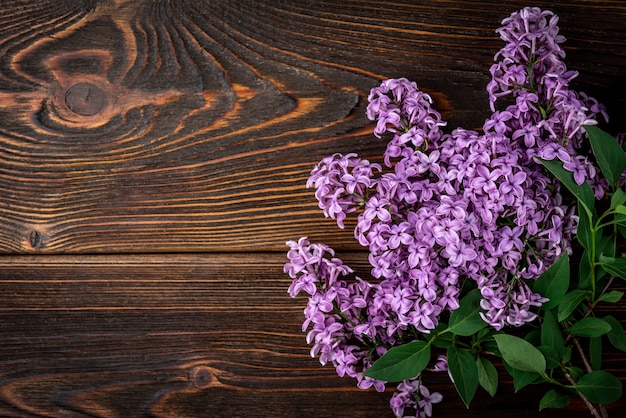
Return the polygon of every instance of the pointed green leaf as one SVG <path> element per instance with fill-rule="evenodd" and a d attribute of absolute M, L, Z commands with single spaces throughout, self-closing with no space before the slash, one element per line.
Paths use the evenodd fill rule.
<path fill-rule="evenodd" d="M 622 298 L 625 292 L 614 290 L 606 292 L 597 299 L 597 302 L 616 303 L 620 301 Z"/>
<path fill-rule="evenodd" d="M 582 205 L 586 214 L 592 219 L 595 212 L 595 197 L 592 189 L 586 182 L 579 185 L 574 182 L 573 173 L 563 168 L 563 163 L 558 160 L 539 160 L 578 200 Z M 578 216 L 582 217 L 584 213 L 580 212 Z"/>
<path fill-rule="evenodd" d="M 489 327 L 490 328 L 485 328 L 480 330 L 476 335 L 476 341 L 478 342 L 482 342 L 488 339 L 491 339 L 492 335 L 496 332 L 493 328 Z"/>
<path fill-rule="evenodd" d="M 617 377 L 607 372 L 601 370 L 597 370 L 582 376 L 576 383 L 575 388 L 583 394 L 590 402 L 601 404 L 608 404 L 616 401 L 622 397 L 622 383 Z"/>
<path fill-rule="evenodd" d="M 533 291 L 551 300 L 542 305 L 542 309 L 548 310 L 560 303 L 568 288 L 570 280 L 570 270 L 569 257 L 566 253 L 561 257 L 534 281 L 533 286 Z"/>
<path fill-rule="evenodd" d="M 559 322 L 565 321 L 570 315 L 591 293 L 590 291 L 577 289 L 579 290 L 573 290 L 567 293 L 563 298 L 561 302 L 558 307 L 557 318 Z"/>
<path fill-rule="evenodd" d="M 568 395 L 562 394 L 553 389 L 545 394 L 540 401 L 539 406 L 540 411 L 546 408 L 562 408 L 568 406 L 570 402 L 570 398 Z"/>
<path fill-rule="evenodd" d="M 544 357 L 546 361 L 546 368 L 550 370 L 560 368 L 561 362 L 560 363 L 561 357 L 555 347 L 550 346 L 546 345 L 541 345 L 536 348 L 541 352 Z"/>
<path fill-rule="evenodd" d="M 611 197 L 611 202 L 610 209 L 616 210 L 620 213 L 625 213 L 622 211 L 626 210 L 626 206 L 623 205 L 626 203 L 626 191 L 620 188 L 617 188 Z M 622 209 L 617 210 L 618 206 L 619 207 L 624 208 Z"/>
<path fill-rule="evenodd" d="M 478 384 L 478 371 L 476 363 L 472 355 L 466 351 L 452 347 L 447 350 L 447 357 L 448 367 L 458 393 L 468 409 L 475 394 Z"/>
<path fill-rule="evenodd" d="M 601 255 L 599 259 L 602 267 L 610 274 L 616 277 L 619 277 L 626 280 L 626 258 L 622 257 L 618 258 L 608 257 Z"/>
<path fill-rule="evenodd" d="M 438 338 L 434 338 L 432 341 L 432 346 L 440 348 L 446 349 L 454 345 L 453 341 L 449 340 L 450 339 Z"/>
<path fill-rule="evenodd" d="M 591 227 L 592 217 L 588 215 L 581 201 L 577 201 L 577 208 L 579 216 L 579 221 L 577 227 L 576 237 L 584 249 L 590 249 L 592 244 L 592 236 Z"/>
<path fill-rule="evenodd" d="M 568 372 L 573 378 L 576 381 L 581 378 L 584 374 L 585 372 L 580 368 L 573 366 L 572 367 L 568 367 L 566 368 Z"/>
<path fill-rule="evenodd" d="M 422 372 L 430 360 L 430 345 L 422 341 L 417 341 L 397 346 L 392 348 L 374 363 L 363 375 L 377 380 L 389 382 L 397 382 L 415 377 Z"/>
<path fill-rule="evenodd" d="M 479 289 L 474 289 L 460 300 L 458 309 L 454 310 L 451 314 L 449 324 L 447 331 L 451 332 L 457 335 L 464 336 L 469 336 L 486 327 L 487 325 L 480 316 L 481 309 L 479 304 L 481 299 L 481 295 Z"/>
<path fill-rule="evenodd" d="M 626 157 L 622 148 L 612 136 L 596 126 L 583 126 L 588 134 L 591 145 L 599 167 L 605 177 L 611 186 L 615 187 L 618 183 L 621 175 L 626 168 Z"/>
<path fill-rule="evenodd" d="M 543 320 L 541 328 L 541 345 L 553 347 L 556 351 L 559 358 L 562 358 L 565 353 L 565 349 L 564 338 L 560 328 L 552 311 L 546 311 Z"/>
<path fill-rule="evenodd" d="M 618 228 L 618 229 L 620 233 L 623 238 L 626 238 L 626 215 L 617 214 L 614 218 L 619 219 Z"/>
<path fill-rule="evenodd" d="M 616 253 L 615 241 L 612 236 L 607 235 L 602 237 L 600 234 L 596 234 L 596 254 L 600 254 L 609 257 L 614 257 Z"/>
<path fill-rule="evenodd" d="M 622 326 L 620 322 L 614 316 L 608 315 L 604 317 L 603 316 L 603 320 L 611 325 L 611 331 L 607 335 L 610 343 L 616 348 L 622 351 L 626 352 L 626 335 Z"/>
<path fill-rule="evenodd" d="M 602 337 L 594 337 L 589 339 L 589 357 L 591 364 L 593 370 L 597 370 L 601 369 L 602 357 Z"/>
<path fill-rule="evenodd" d="M 571 361 L 572 347 L 571 345 L 567 346 L 564 354 L 562 357 L 562 362 L 563 364 L 567 364 Z"/>
<path fill-rule="evenodd" d="M 493 397 L 496 393 L 498 385 L 498 374 L 497 370 L 491 361 L 483 357 L 479 356 L 476 359 L 476 363 L 477 367 L 479 384 Z"/>
<path fill-rule="evenodd" d="M 522 371 L 535 372 L 544 375 L 546 368 L 546 361 L 542 353 L 537 348 L 527 341 L 521 338 L 507 334 L 493 335 L 503 359 L 514 368 Z"/>
<path fill-rule="evenodd" d="M 446 331 L 448 327 L 445 322 L 439 322 L 437 326 L 431 332 L 427 334 L 422 334 L 426 342 L 434 346 L 446 348 L 453 344 L 450 339 L 438 338 L 440 335 Z"/>
<path fill-rule="evenodd" d="M 603 320 L 599 318 L 592 317 L 588 317 L 580 320 L 581 321 L 576 322 L 570 327 L 566 330 L 570 333 L 577 336 L 588 337 L 598 337 L 608 333 L 612 328 L 610 324 Z"/>
<path fill-rule="evenodd" d="M 585 249 L 581 255 L 578 267 L 578 276 L 579 280 L 578 287 L 580 289 L 590 289 L 591 285 L 592 277 L 591 270 L 590 258 L 592 258 L 590 249 Z"/>
<path fill-rule="evenodd" d="M 522 371 L 512 367 L 504 360 L 503 364 L 508 373 L 512 376 L 514 385 L 514 391 L 517 392 L 528 385 L 543 382 L 543 378 L 537 373 L 533 372 Z"/>
<path fill-rule="evenodd" d="M 626 214 L 626 206 L 622 204 L 620 204 L 614 208 L 615 212 L 619 214 L 624 215 Z M 617 221 L 616 222 L 617 224 Z"/>
<path fill-rule="evenodd" d="M 614 217 L 614 223 L 618 225 L 618 227 L 622 233 L 623 236 L 626 236 L 624 233 L 623 235 L 624 230 L 626 227 L 626 214 L 622 213 L 618 211 Z M 619 206 L 620 208 L 623 206 Z"/>

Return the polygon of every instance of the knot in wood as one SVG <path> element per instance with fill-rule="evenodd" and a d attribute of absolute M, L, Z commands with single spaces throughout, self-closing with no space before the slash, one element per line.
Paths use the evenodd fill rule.
<path fill-rule="evenodd" d="M 73 112 L 82 116 L 93 116 L 100 112 L 104 106 L 105 102 L 105 93 L 97 86 L 91 83 L 82 82 L 72 86 L 66 91 L 65 100 L 67 107 Z"/>
<path fill-rule="evenodd" d="M 43 236 L 39 231 L 33 230 L 32 230 L 29 235 L 29 242 L 32 247 L 33 248 L 37 250 L 41 249 L 43 246 Z"/>
<path fill-rule="evenodd" d="M 192 370 L 190 378 L 193 385 L 199 389 L 203 389 L 209 387 L 213 381 L 214 377 L 213 374 L 209 368 L 203 366 L 199 366 Z"/>

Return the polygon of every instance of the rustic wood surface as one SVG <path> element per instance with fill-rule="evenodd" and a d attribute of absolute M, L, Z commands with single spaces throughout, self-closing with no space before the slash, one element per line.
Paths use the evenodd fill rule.
<path fill-rule="evenodd" d="M 305 236 L 332 244 L 360 269 L 368 269 L 349 229 L 340 232 L 332 221 L 325 221 L 304 181 L 313 165 L 329 153 L 354 151 L 371 158 L 381 153 L 385 145 L 373 137 L 364 113 L 368 90 L 387 77 L 408 77 L 432 94 L 450 127 L 478 128 L 489 113 L 485 88 L 492 56 L 502 45 L 494 31 L 504 17 L 528 4 L 520 1 L 249 1 L 0 0 L 0 416 L 7 417 L 391 417 L 388 393 L 362 391 L 311 359 L 300 328 L 304 301 L 287 297 L 288 278 L 282 273 L 286 240 Z M 626 5 L 623 1 L 533 1 L 560 14 L 569 66 L 581 73 L 575 85 L 608 105 L 612 132 L 626 131 Z M 468 412 L 442 376 L 432 386 L 447 398 L 435 411 L 437 417 L 480 417 L 589 416 L 580 402 L 563 411 L 535 412 L 543 388 L 528 388 L 516 395 L 503 374 L 504 385 L 495 400 L 481 391 Z M 626 381 L 623 353 L 608 352 L 605 366 Z M 614 417 L 626 410 L 623 400 L 610 407 Z M 624 307 L 611 312 L 626 321 Z"/>

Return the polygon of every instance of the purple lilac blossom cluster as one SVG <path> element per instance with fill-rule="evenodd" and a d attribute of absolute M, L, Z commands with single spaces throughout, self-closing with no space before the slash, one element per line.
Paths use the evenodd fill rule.
<path fill-rule="evenodd" d="M 496 63 L 489 68 L 493 79 L 487 85 L 492 112 L 499 97 L 510 96 L 514 103 L 501 112 L 494 112 L 493 122 L 486 121 L 485 128 L 495 128 L 499 121 L 507 122 L 499 128 L 507 127 L 502 133 L 515 140 L 524 141 L 528 158 L 537 157 L 549 160 L 558 159 L 564 163 L 564 168 L 572 172 L 577 183 L 589 182 L 598 198 L 602 197 L 607 186 L 605 179 L 598 180 L 597 169 L 587 157 L 589 152 L 581 152 L 586 137 L 581 126 L 596 124 L 598 117 L 608 118 L 605 108 L 593 98 L 569 88 L 569 83 L 578 76 L 577 72 L 568 70 L 564 62 L 565 52 L 560 46 L 566 39 L 559 33 L 558 16 L 551 12 L 534 7 L 524 9 L 503 20 L 503 26 L 496 31 L 507 44 L 495 55 Z"/>
<path fill-rule="evenodd" d="M 305 238 L 290 243 L 285 271 L 294 279 L 288 293 L 295 298 L 302 290 L 309 295 L 303 326 L 313 356 L 319 356 L 321 364 L 332 363 L 340 376 L 354 377 L 361 388 L 384 389 L 384 384 L 361 374 L 391 347 L 414 339 L 418 333 L 430 333 L 439 323 L 443 315 L 457 309 L 464 282 L 472 281 L 481 293 L 482 319 L 497 330 L 534 321 L 536 309 L 548 300 L 532 291 L 526 282 L 536 278 L 570 248 L 577 224 L 573 206 L 564 204 L 559 188 L 535 158 L 561 160 L 579 184 L 587 180 L 601 196 L 606 185 L 596 179 L 596 167 L 585 157 L 583 125 L 595 123 L 595 117 L 607 115 L 597 101 L 568 87 L 577 74 L 566 68 L 555 14 L 535 8 L 525 8 L 505 19 L 498 32 L 507 45 L 497 53 L 490 71 L 492 78 L 487 87 L 492 115 L 484 124 L 482 133 L 458 128 L 447 134 L 441 130 L 446 124 L 432 105 L 432 98 L 407 79 L 388 79 L 370 92 L 367 117 L 376 122 L 374 136 L 389 138 L 382 166 L 350 154 L 336 154 L 323 159 L 312 171 L 307 186 L 315 188 L 320 208 L 342 228 L 347 214 L 358 212 L 354 234 L 359 243 L 368 248 L 372 280 L 361 279 L 324 244 L 312 244 Z M 429 392 L 419 377 L 399 383 L 390 405 L 398 418 L 411 408 L 417 417 L 432 415 L 432 404 L 441 401 L 441 394 Z M 496 110 L 496 102 L 505 96 L 510 101 L 504 110 Z M 444 357 L 431 370 L 447 370 Z"/>

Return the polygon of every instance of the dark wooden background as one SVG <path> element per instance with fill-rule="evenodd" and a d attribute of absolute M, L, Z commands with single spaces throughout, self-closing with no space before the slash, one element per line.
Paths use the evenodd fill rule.
<path fill-rule="evenodd" d="M 364 113 L 368 90 L 387 77 L 408 77 L 432 94 L 450 127 L 479 128 L 489 112 L 485 87 L 493 55 L 503 44 L 494 32 L 504 17 L 527 4 L 520 1 L 260 1 L 0 0 L 0 417 L 393 417 L 387 405 L 391 392 L 362 391 L 310 357 L 300 326 L 305 299 L 291 300 L 286 293 L 290 280 L 282 271 L 287 240 L 306 235 L 333 245 L 358 268 L 368 270 L 349 228 L 342 232 L 322 216 L 304 183 L 313 164 L 330 153 L 354 151 L 369 158 L 380 154 L 385 145 L 373 137 Z M 626 130 L 626 3 L 618 1 L 533 1 L 560 14 L 569 66 L 581 73 L 575 85 L 608 105 L 613 133 Z M 529 388 L 515 395 L 505 374 L 503 388 L 494 400 L 481 390 L 468 412 L 443 377 L 435 377 L 430 387 L 445 394 L 444 403 L 435 407 L 436 417 L 480 417 L 589 416 L 580 402 L 563 412 L 535 412 L 544 388 Z M 625 356 L 610 350 L 604 367 L 626 380 Z M 623 400 L 610 408 L 616 417 L 626 408 Z M 612 313 L 625 320 L 623 305 Z"/>

